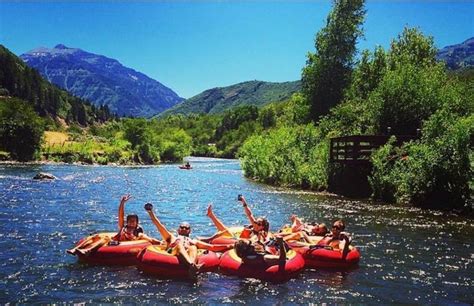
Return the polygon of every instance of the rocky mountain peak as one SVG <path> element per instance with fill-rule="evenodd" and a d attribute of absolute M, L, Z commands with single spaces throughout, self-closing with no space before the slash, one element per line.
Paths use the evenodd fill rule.
<path fill-rule="evenodd" d="M 55 46 L 54 49 L 70 49 L 67 47 L 63 44 L 59 44 Z"/>
<path fill-rule="evenodd" d="M 77 96 L 90 101 L 98 106 L 107 105 L 111 111 L 121 116 L 151 117 L 173 106 L 183 100 L 169 88 L 145 75 L 130 68 L 124 66 L 117 60 L 101 55 L 88 52 L 81 49 L 68 47 L 63 44 L 59 44 L 52 48 L 39 47 L 20 56 L 23 61 L 40 72 L 47 80 Z"/>

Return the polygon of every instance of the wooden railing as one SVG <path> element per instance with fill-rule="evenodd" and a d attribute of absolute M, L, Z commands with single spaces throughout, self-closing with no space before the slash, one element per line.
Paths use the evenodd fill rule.
<path fill-rule="evenodd" d="M 354 135 L 350 136 L 347 136 L 331 138 L 330 145 L 330 162 L 334 162 L 348 164 L 365 164 L 370 163 L 370 156 L 374 150 L 387 143 L 391 136 L 387 135 Z M 392 135 L 396 137 L 395 145 L 400 145 L 403 143 L 417 138 L 416 136 L 404 135 Z"/>

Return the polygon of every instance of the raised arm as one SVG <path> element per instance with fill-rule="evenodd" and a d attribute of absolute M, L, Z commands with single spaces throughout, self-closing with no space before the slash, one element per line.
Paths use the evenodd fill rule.
<path fill-rule="evenodd" d="M 257 226 L 256 225 L 256 220 L 252 213 L 252 212 L 248 206 L 248 205 L 244 197 L 242 196 L 241 195 L 240 200 L 244 208 L 245 213 L 253 227 Z"/>
<path fill-rule="evenodd" d="M 146 203 L 145 208 L 149 215 L 152 221 L 155 225 L 159 231 L 164 240 L 168 243 L 172 243 L 172 239 L 174 242 L 174 235 L 166 229 L 166 228 L 155 215 L 152 209 L 152 206 L 147 206 L 152 204 L 147 204 Z"/>
<path fill-rule="evenodd" d="M 125 216 L 124 209 L 125 203 L 131 198 L 131 194 L 127 194 L 123 196 L 122 195 L 121 200 L 119 205 L 118 216 L 118 224 L 119 230 L 123 228 L 124 224 L 124 220 Z"/>

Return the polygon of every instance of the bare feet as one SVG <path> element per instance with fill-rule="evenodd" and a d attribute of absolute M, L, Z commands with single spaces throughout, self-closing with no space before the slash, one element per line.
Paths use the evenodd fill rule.
<path fill-rule="evenodd" d="M 74 256 L 75 254 L 76 256 L 76 252 L 77 250 L 73 248 L 74 249 L 70 249 L 66 250 L 67 253 Z"/>
<path fill-rule="evenodd" d="M 77 249 L 76 252 L 77 253 L 78 253 L 85 256 L 89 255 L 90 251 L 88 250 Z"/>

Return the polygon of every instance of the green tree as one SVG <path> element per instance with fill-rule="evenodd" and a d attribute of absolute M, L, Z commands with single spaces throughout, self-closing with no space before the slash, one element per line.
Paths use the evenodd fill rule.
<path fill-rule="evenodd" d="M 276 125 L 276 114 L 274 108 L 271 106 L 269 106 L 265 108 L 260 112 L 260 122 L 263 128 L 266 129 L 273 127 Z"/>
<path fill-rule="evenodd" d="M 391 44 L 391 48 L 383 61 L 382 51 L 377 57 L 377 50 L 369 66 L 374 67 L 380 67 L 362 76 L 366 81 L 359 78 L 360 82 L 354 82 L 353 88 L 358 88 L 359 99 L 367 99 L 369 104 L 368 108 L 376 133 L 385 133 L 390 126 L 392 134 L 416 134 L 416 130 L 421 128 L 423 120 L 427 119 L 449 99 L 459 100 L 458 86 L 449 82 L 443 65 L 435 62 L 436 50 L 432 38 L 424 36 L 419 30 L 406 28 Z M 364 91 L 364 87 L 373 88 L 371 92 Z M 384 70 L 381 66 L 382 62 L 387 62 Z"/>
<path fill-rule="evenodd" d="M 250 121 L 254 121 L 258 118 L 259 112 L 258 107 L 251 105 L 244 105 L 228 111 L 225 113 L 220 123 L 216 129 L 215 135 L 215 139 L 219 139 L 223 137 L 225 132 L 231 130 L 236 129 L 245 122 Z"/>
<path fill-rule="evenodd" d="M 387 56 L 383 48 L 378 46 L 372 54 L 367 50 L 363 50 L 361 58 L 356 67 L 352 75 L 352 82 L 347 94 L 348 99 L 353 100 L 360 100 L 362 101 L 366 99 L 372 91 L 376 89 L 387 70 Z"/>
<path fill-rule="evenodd" d="M 327 114 L 330 108 L 340 103 L 343 98 L 344 91 L 349 84 L 351 79 L 351 74 L 356 47 L 357 40 L 362 34 L 361 26 L 363 22 L 365 14 L 364 5 L 364 0 L 335 0 L 332 10 L 328 16 L 326 26 L 316 35 L 315 44 L 316 52 L 308 54 L 307 64 L 302 73 L 302 83 L 303 91 L 310 103 L 311 107 L 311 116 L 314 121 L 318 121 L 320 117 Z"/>
<path fill-rule="evenodd" d="M 152 137 L 151 132 L 145 119 L 124 119 L 124 138 L 130 142 L 132 146 L 132 149 L 134 149 L 140 145 L 147 143 L 149 143 Z"/>
<path fill-rule="evenodd" d="M 36 114 L 31 106 L 26 102 L 16 98 L 8 99 L 2 98 L 0 101 L 0 147 L 10 153 L 11 157 L 17 160 L 22 161 L 32 160 L 35 154 L 40 148 L 42 138 L 44 130 L 43 120 Z"/>

